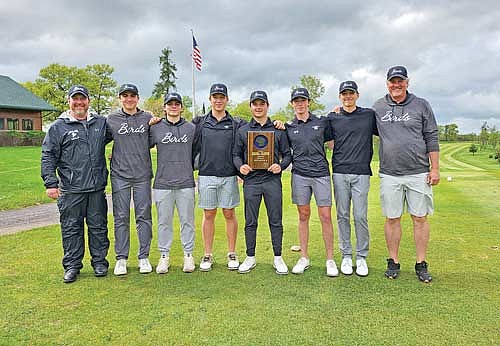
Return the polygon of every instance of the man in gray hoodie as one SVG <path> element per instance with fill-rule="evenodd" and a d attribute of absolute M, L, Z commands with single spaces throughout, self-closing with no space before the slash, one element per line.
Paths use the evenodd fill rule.
<path fill-rule="evenodd" d="M 193 253 L 195 238 L 194 209 L 195 205 L 195 183 L 193 173 L 193 147 L 195 132 L 195 125 L 181 117 L 183 108 L 181 95 L 175 92 L 169 92 L 164 99 L 164 106 L 165 118 L 150 128 L 150 145 L 157 147 L 157 168 L 153 188 L 153 197 L 156 204 L 158 215 L 158 244 L 161 255 L 156 271 L 159 275 L 169 272 L 170 260 L 170 250 L 173 238 L 173 224 L 174 208 L 177 207 L 181 228 L 180 232 L 184 253 L 184 260 L 183 271 L 187 273 L 193 272 L 195 268 Z"/>
<path fill-rule="evenodd" d="M 401 236 L 401 218 L 405 205 L 413 220 L 413 227 L 416 250 L 416 258 L 415 271 L 420 281 L 428 283 L 433 279 L 428 271 L 425 259 L 429 240 L 430 227 L 426 216 L 433 213 L 433 198 L 431 186 L 438 184 L 440 179 L 439 168 L 439 153 L 438 130 L 435 118 L 431 107 L 427 101 L 412 94 L 407 91 L 409 82 L 406 68 L 402 66 L 394 66 L 387 71 L 387 82 L 388 94 L 376 101 L 373 107 L 376 113 L 376 122 L 380 139 L 379 157 L 380 161 L 380 194 L 382 210 L 386 218 L 384 229 L 389 254 L 387 269 L 385 273 L 386 277 L 393 279 L 398 276 L 400 269 L 398 253 Z"/>
<path fill-rule="evenodd" d="M 122 85 L 119 90 L 119 98 L 122 108 L 110 114 L 107 118 L 107 124 L 108 134 L 114 139 L 111 161 L 111 177 L 115 240 L 116 264 L 114 270 L 115 275 L 127 275 L 127 263 L 130 246 L 130 211 L 131 197 L 133 197 L 135 216 L 139 246 L 138 256 L 140 273 L 151 273 L 152 267 L 148 260 L 152 235 L 151 198 L 151 185 L 152 171 L 148 135 L 149 137 L 149 127 L 148 123 L 152 115 L 138 108 L 139 96 L 138 88 L 133 84 L 128 83 Z"/>

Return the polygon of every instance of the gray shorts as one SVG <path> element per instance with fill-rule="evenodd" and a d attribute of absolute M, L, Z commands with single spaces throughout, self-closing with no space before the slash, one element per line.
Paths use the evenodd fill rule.
<path fill-rule="evenodd" d="M 291 184 L 292 186 L 292 203 L 298 205 L 309 205 L 313 194 L 318 207 L 328 206 L 332 206 L 332 193 L 331 180 L 330 176 L 318 177 L 304 177 L 296 174 L 292 174 Z"/>
<path fill-rule="evenodd" d="M 434 209 L 432 187 L 426 181 L 428 173 L 421 173 L 419 174 L 400 176 L 395 176 L 380 174 L 380 196 L 382 211 L 383 215 L 389 218 L 398 218 L 402 216 L 405 205 L 408 212 L 413 216 L 422 217 L 433 213 Z"/>
<path fill-rule="evenodd" d="M 234 208 L 240 204 L 240 195 L 236 176 L 225 177 L 207 176 L 198 176 L 198 207 L 204 209 L 215 209 L 219 208 L 230 209 Z"/>

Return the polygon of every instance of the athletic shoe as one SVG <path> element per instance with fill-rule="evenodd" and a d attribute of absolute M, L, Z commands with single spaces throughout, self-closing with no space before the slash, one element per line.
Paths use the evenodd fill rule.
<path fill-rule="evenodd" d="M 114 275 L 120 276 L 121 275 L 126 275 L 127 273 L 127 260 L 125 259 L 120 259 L 116 262 L 114 270 Z"/>
<path fill-rule="evenodd" d="M 385 274 L 386 277 L 390 279 L 396 279 L 400 271 L 400 263 L 395 263 L 393 259 L 392 258 L 388 258 L 390 259 L 387 259 L 387 268 Z"/>
<path fill-rule="evenodd" d="M 238 272 L 242 274 L 247 273 L 249 273 L 256 265 L 256 261 L 255 256 L 247 256 L 244 261 L 240 264 L 238 268 Z"/>
<path fill-rule="evenodd" d="M 195 269 L 195 264 L 194 257 L 191 255 L 193 254 L 186 254 L 184 257 L 184 259 L 183 272 L 188 273 L 192 273 Z"/>
<path fill-rule="evenodd" d="M 159 262 L 156 268 L 156 273 L 161 274 L 163 274 L 168 273 L 169 269 L 169 256 L 168 256 L 164 254 L 160 256 Z"/>
<path fill-rule="evenodd" d="M 227 266 L 229 270 L 235 270 L 239 269 L 239 261 L 237 256 L 236 253 L 228 253 L 227 256 Z"/>
<path fill-rule="evenodd" d="M 214 262 L 213 256 L 210 254 L 211 255 L 206 255 L 202 257 L 199 267 L 200 271 L 210 271 Z"/>
<path fill-rule="evenodd" d="M 330 277 L 337 277 L 339 274 L 339 272 L 336 264 L 334 260 L 333 259 L 331 260 L 327 260 L 326 263 L 326 275 Z"/>
<path fill-rule="evenodd" d="M 152 267 L 150 263 L 148 258 L 142 258 L 144 259 L 139 259 L 139 272 L 142 274 L 151 273 L 152 271 Z"/>
<path fill-rule="evenodd" d="M 341 272 L 345 275 L 352 275 L 353 273 L 353 265 L 351 257 L 343 257 L 341 265 Z"/>
<path fill-rule="evenodd" d="M 428 264 L 424 261 L 420 262 L 422 263 L 416 263 L 415 266 L 415 270 L 416 274 L 420 281 L 424 282 L 425 283 L 429 283 L 432 281 L 432 277 L 427 268 Z"/>
<path fill-rule="evenodd" d="M 300 274 L 304 273 L 305 270 L 309 268 L 310 264 L 309 258 L 301 257 L 297 262 L 295 266 L 292 269 L 292 273 L 295 274 Z"/>
<path fill-rule="evenodd" d="M 288 268 L 281 256 L 274 256 L 274 259 L 273 266 L 275 269 L 277 274 L 284 275 L 288 274 Z"/>
<path fill-rule="evenodd" d="M 356 275 L 363 277 L 369 276 L 368 275 L 368 267 L 365 258 L 360 258 L 356 260 Z"/>

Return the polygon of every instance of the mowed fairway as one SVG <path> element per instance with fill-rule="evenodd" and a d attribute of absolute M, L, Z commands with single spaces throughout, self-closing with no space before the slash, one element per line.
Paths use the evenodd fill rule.
<path fill-rule="evenodd" d="M 181 273 L 182 253 L 178 232 L 176 232 L 171 257 L 172 265 L 169 273 L 161 276 L 156 274 L 140 275 L 136 267 L 137 237 L 132 230 L 129 274 L 125 277 L 95 278 L 86 255 L 83 270 L 77 282 L 68 285 L 62 283 L 60 227 L 54 226 L 0 237 L 0 345 L 322 345 L 498 345 L 500 332 L 500 216 L 500 167 L 482 153 L 468 154 L 468 143 L 442 144 L 441 184 L 434 189 L 436 214 L 430 218 L 431 232 L 428 260 L 435 281 L 428 285 L 418 282 L 414 273 L 414 248 L 409 218 L 405 215 L 401 254 L 402 272 L 397 280 L 384 279 L 386 251 L 378 194 L 379 178 L 374 175 L 369 198 L 369 222 L 371 230 L 370 275 L 364 279 L 354 275 L 329 278 L 324 275 L 324 252 L 317 215 L 313 212 L 310 239 L 311 268 L 302 275 L 277 276 L 272 268 L 272 250 L 264 209 L 258 232 L 257 267 L 249 274 L 230 273 L 225 267 L 226 243 L 222 215 L 218 216 L 214 249 L 217 262 L 212 272 Z M 291 269 L 299 255 L 288 250 L 297 240 L 297 216 L 295 207 L 290 204 L 290 176 L 287 171 L 283 177 L 284 199 L 284 258 Z M 242 261 L 244 257 L 243 205 L 237 208 L 240 228 L 237 248 Z M 197 264 L 203 252 L 200 228 L 201 212 L 197 209 L 197 242 L 195 253 Z M 159 257 L 156 245 L 156 221 L 150 259 L 155 266 Z M 114 267 L 113 234 L 110 230 L 111 248 L 108 258 Z M 22 159 L 22 149 L 11 149 L 18 161 Z M 43 194 L 43 188 L 34 187 L 30 194 Z M 31 154 L 29 162 L 35 165 L 39 158 Z M 36 169 L 33 180 L 42 185 Z M 336 249 L 335 258 L 339 265 L 340 255 Z M 5 195 L 3 183 L 0 194 Z"/>

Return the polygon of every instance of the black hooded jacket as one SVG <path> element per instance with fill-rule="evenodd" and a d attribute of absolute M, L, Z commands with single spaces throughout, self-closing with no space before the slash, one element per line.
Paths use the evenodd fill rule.
<path fill-rule="evenodd" d="M 91 192 L 102 190 L 106 187 L 108 171 L 106 166 L 105 153 L 105 145 L 113 139 L 106 136 L 106 118 L 90 113 L 86 121 L 77 121 L 67 110 L 50 127 L 45 137 L 42 145 L 41 168 L 41 176 L 46 188 L 59 188 L 64 192 L 76 193 Z"/>

